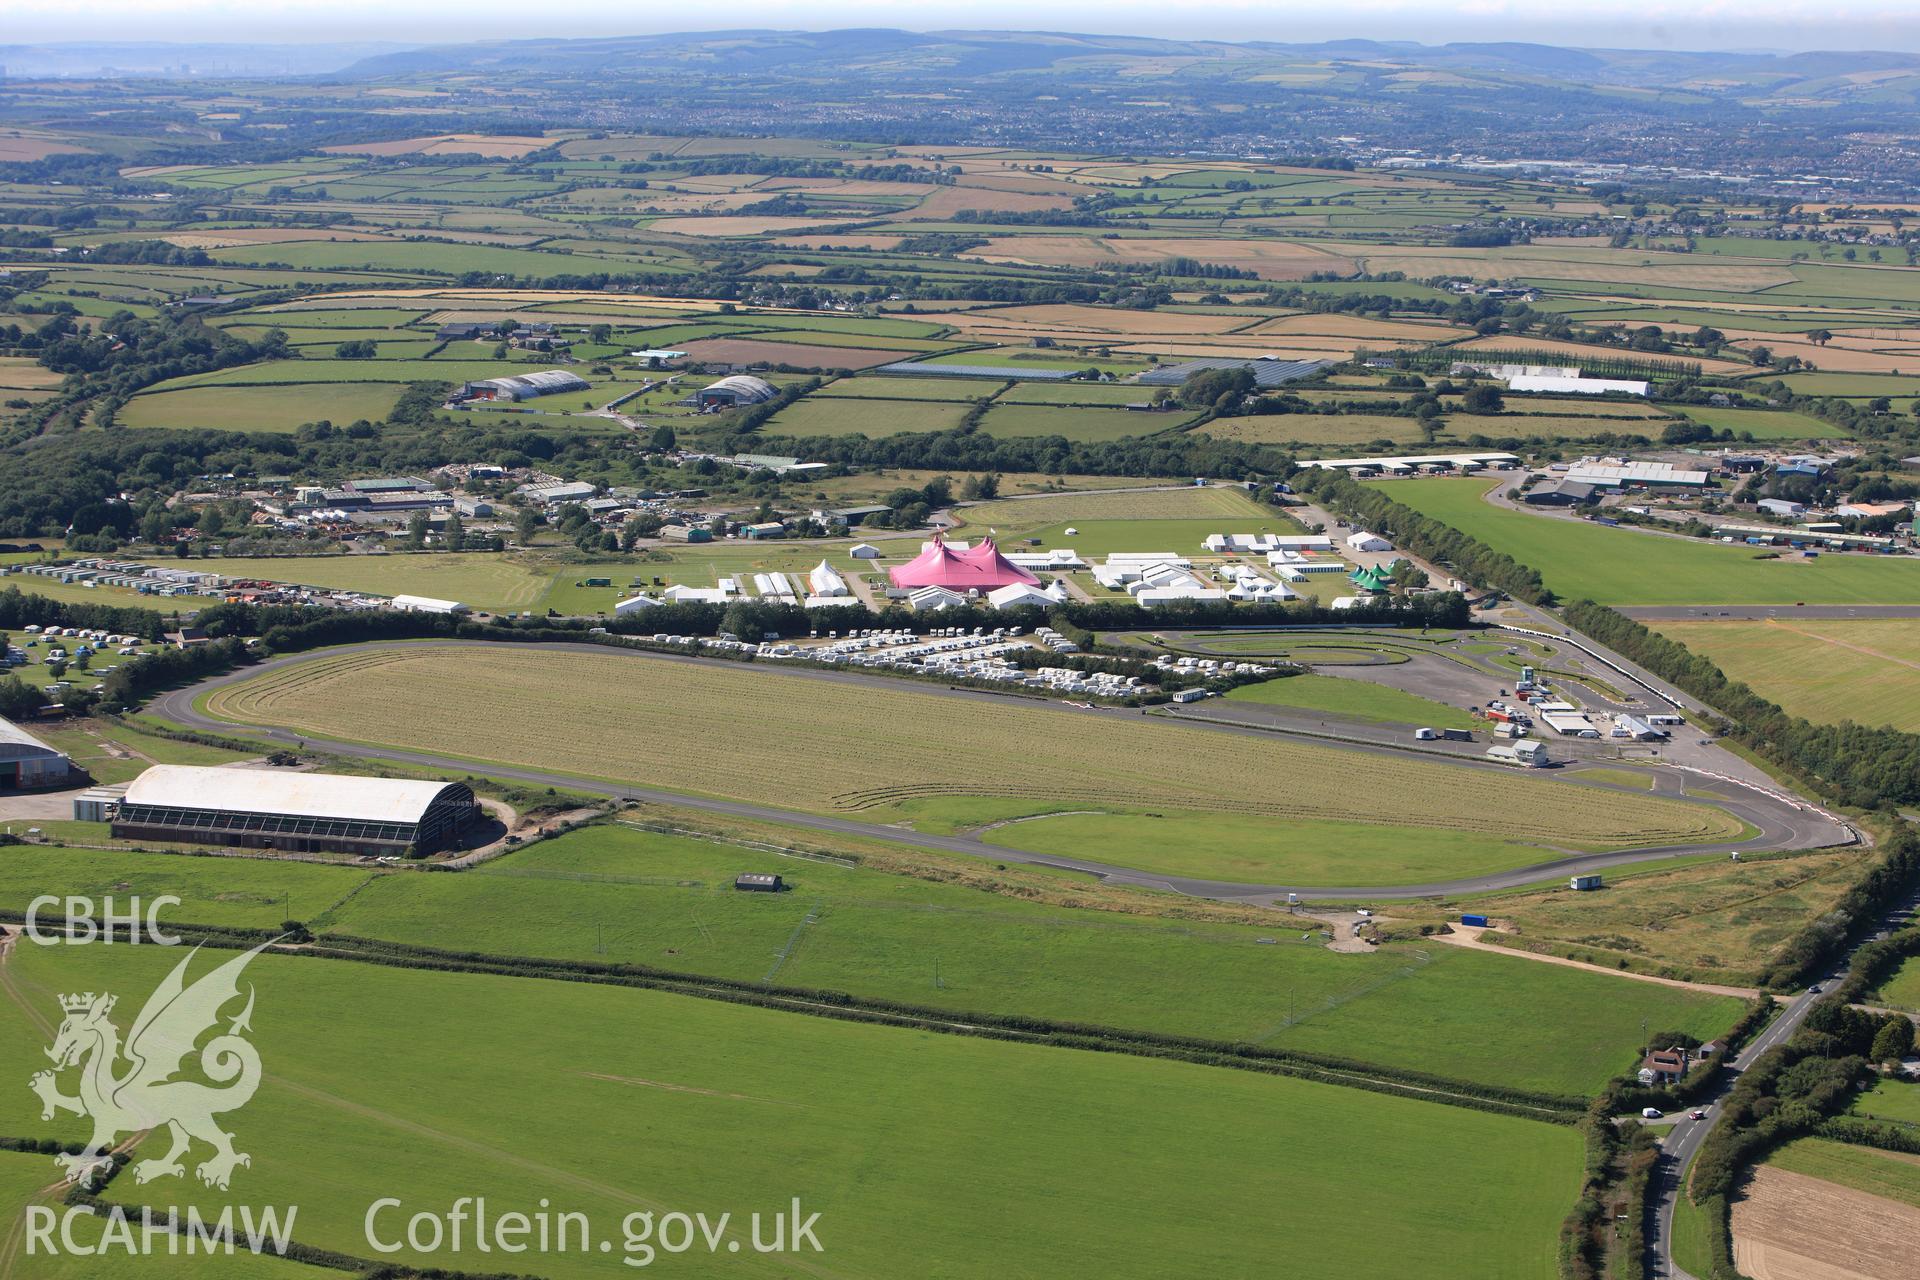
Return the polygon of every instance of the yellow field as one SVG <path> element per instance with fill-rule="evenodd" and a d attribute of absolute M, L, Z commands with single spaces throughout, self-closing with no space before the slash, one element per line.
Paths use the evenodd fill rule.
<path fill-rule="evenodd" d="M 918 798 L 985 797 L 1087 805 L 1161 806 L 1305 820 L 1348 821 L 1477 832 L 1560 845 L 1635 845 L 1733 837 L 1739 825 L 1722 811 L 1482 769 L 1354 754 L 1285 740 L 1235 737 L 1134 715 L 1065 712 L 1009 701 L 962 699 L 732 664 L 705 665 L 637 655 L 560 653 L 530 647 L 419 645 L 340 654 L 228 686 L 207 699 L 210 713 L 232 720 L 416 749 L 444 751 L 693 793 L 741 798 L 802 811 L 864 810 Z"/>
<path fill-rule="evenodd" d="M 1857 723 L 1920 732 L 1920 619 L 1794 619 L 1765 621 L 1659 622 L 1656 628 L 1717 664 L 1732 679 L 1744 682 L 1791 713 L 1819 721 L 1851 720 Z"/>

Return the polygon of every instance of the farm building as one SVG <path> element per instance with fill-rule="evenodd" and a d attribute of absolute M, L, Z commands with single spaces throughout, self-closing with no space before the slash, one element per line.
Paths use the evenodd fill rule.
<path fill-rule="evenodd" d="M 1154 369 L 1140 375 L 1136 380 L 1140 385 L 1157 386 L 1181 386 L 1194 374 L 1220 370 L 1247 370 L 1252 374 L 1257 388 L 1270 389 L 1313 375 L 1330 366 L 1332 362 L 1324 360 L 1284 360 L 1271 355 L 1248 359 L 1218 358 L 1202 358 Z"/>
<path fill-rule="evenodd" d="M 467 612 L 469 608 L 460 602 L 412 595 L 400 595 L 392 598 L 391 605 L 397 611 L 448 615 Z"/>
<path fill-rule="evenodd" d="M 712 532 L 704 527 L 673 524 L 662 526 L 659 532 L 662 540 L 683 542 L 691 544 L 712 542 Z"/>
<path fill-rule="evenodd" d="M 1705 487 L 1710 473 L 1704 470 L 1676 468 L 1670 464 L 1654 462 L 1636 462 L 1614 463 L 1583 462 L 1570 466 L 1566 479 L 1606 488 L 1616 488 L 1628 485 L 1658 486 L 1663 485 L 1692 488 Z"/>
<path fill-rule="evenodd" d="M 148 769 L 129 786 L 110 827 L 116 839 L 154 840 L 300 851 L 329 851 L 368 855 L 400 855 L 410 851 L 433 852 L 448 846 L 480 815 L 472 789 L 462 783 L 378 778 L 258 769 L 157 765 Z"/>
<path fill-rule="evenodd" d="M 848 553 L 851 558 L 872 560 L 880 558 L 881 552 L 879 548 L 867 543 L 859 543 L 849 549 Z"/>
<path fill-rule="evenodd" d="M 1555 483 L 1537 486 L 1523 494 L 1523 501 L 1533 505 L 1570 506 L 1592 502 L 1597 492 L 1595 485 L 1566 479 Z"/>
<path fill-rule="evenodd" d="M 1518 375 L 1508 379 L 1508 390 L 1520 393 L 1571 394 L 1596 395 L 1610 393 L 1621 393 L 1645 397 L 1650 394 L 1650 382 L 1639 380 L 1608 379 L 1558 375 Z"/>
<path fill-rule="evenodd" d="M 690 402 L 698 407 L 730 407 L 758 404 L 773 400 L 778 393 L 774 387 L 763 379 L 749 375 L 734 375 L 721 379 L 698 391 Z"/>
<path fill-rule="evenodd" d="M 7 720 L 0 718 L 0 792 L 61 786 L 73 780 L 75 771 L 69 757 Z"/>
<path fill-rule="evenodd" d="M 506 376 L 465 383 L 457 397 L 462 400 L 505 401 L 516 402 L 547 395 L 589 390 L 591 385 L 579 376 L 564 370 L 548 370 L 534 373 Z"/>
<path fill-rule="evenodd" d="M 972 547 L 963 546 L 958 552 L 937 535 L 914 561 L 889 569 L 889 575 L 895 587 L 905 588 L 940 587 L 963 593 L 970 590 L 985 592 L 1013 584 L 1038 585 L 1038 579 L 1031 573 L 1009 562 L 999 551 L 991 537 Z"/>

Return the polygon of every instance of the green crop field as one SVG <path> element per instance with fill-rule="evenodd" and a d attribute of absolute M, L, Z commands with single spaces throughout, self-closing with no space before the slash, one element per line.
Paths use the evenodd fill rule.
<path fill-rule="evenodd" d="M 1659 622 L 1656 629 L 1716 663 L 1731 679 L 1743 682 L 1792 713 L 1818 721 L 1850 721 L 1920 732 L 1920 619 L 1792 619 Z"/>
<path fill-rule="evenodd" d="M 814 438 L 861 434 L 874 439 L 898 434 L 943 431 L 957 427 L 969 406 L 963 402 L 910 401 L 890 399 L 861 399 L 841 396 L 821 398 L 808 397 L 781 410 L 765 423 L 760 433 L 768 437 Z"/>
<path fill-rule="evenodd" d="M 1251 443 L 1279 445 L 1363 445 L 1379 439 L 1401 444 L 1422 439 L 1417 420 L 1409 416 L 1361 414 L 1286 414 L 1212 419 L 1196 430 L 1216 438 Z"/>
<path fill-rule="evenodd" d="M 1680 410 L 1688 418 L 1712 429 L 1731 431 L 1737 436 L 1763 441 L 1788 440 L 1821 440 L 1846 438 L 1847 433 L 1842 429 L 1799 412 L 1779 410 L 1690 406 Z"/>
<path fill-rule="evenodd" d="M 326 420 L 342 427 L 358 420 L 383 421 L 404 389 L 404 383 L 328 383 L 284 386 L 202 387 L 136 396 L 119 411 L 116 419 L 126 427 L 289 432 L 305 423 Z M 369 361 L 366 366 L 369 373 L 378 372 Z"/>
<path fill-rule="evenodd" d="M 1205 825 L 1194 812 L 1229 807 L 1246 817 L 1442 829 L 1469 837 L 1497 829 L 1500 841 L 1546 840 L 1556 844 L 1631 845 L 1735 838 L 1740 826 L 1720 810 L 1650 798 L 1625 798 L 1499 771 L 1408 760 L 1366 762 L 1371 783 L 1398 798 L 1385 812 L 1348 786 L 1355 759 L 1339 750 L 1280 740 L 1243 740 L 1173 723 L 849 684 L 798 672 L 686 663 L 637 654 L 551 654 L 511 649 L 407 645 L 333 655 L 216 691 L 205 700 L 212 713 L 239 723 L 279 725 L 318 735 L 440 750 L 606 778 L 811 811 L 852 811 L 884 816 L 906 800 L 1016 801 L 1022 814 L 1093 808 L 1126 816 L 1146 805 L 1185 809 L 1179 853 L 1205 871 Z M 1296 853 L 1284 822 L 1246 830 L 1218 867 L 1240 880 L 1283 871 Z M 726 751 L 688 754 L 677 743 L 687 723 L 752 725 L 752 732 Z M 1336 882 L 1354 873 L 1392 878 L 1403 854 L 1418 864 L 1428 856 L 1379 839 L 1360 865 L 1332 867 Z M 525 723 L 510 739 L 489 732 L 486 710 L 455 690 L 488 687 L 491 705 L 512 704 Z M 1533 860 L 1524 849 L 1505 848 L 1508 866 Z"/>
<path fill-rule="evenodd" d="M 800 1196 L 825 1251 L 792 1259 L 842 1275 L 1064 1273 L 1163 1276 L 1168 1256 L 1206 1274 L 1232 1271 L 1284 1229 L 1290 1255 L 1340 1257 L 1342 1274 L 1390 1276 L 1415 1255 L 1433 1280 L 1531 1280 L 1552 1267 L 1556 1227 L 1577 1187 L 1579 1140 L 1572 1128 L 1272 1076 L 847 1023 L 640 990 L 265 957 L 246 973 L 258 1001 L 250 1026 L 268 1072 L 251 1103 L 222 1120 L 252 1160 L 234 1179 L 249 1203 L 298 1206 L 296 1238 L 313 1246 L 372 1257 L 362 1224 L 379 1196 L 403 1203 L 382 1225 L 483 1192 L 494 1213 L 551 1206 L 587 1216 L 594 1238 L 622 1242 L 621 1223 L 633 1211 L 775 1212 Z M 131 1004 L 177 959 L 160 948 L 100 947 L 17 950 L 9 977 L 22 1002 L 1 1005 L 0 1067 L 24 1080 L 34 1071 L 57 992 L 113 989 Z M 180 1178 L 137 1185 L 130 1177 L 110 1188 L 114 1200 L 215 1208 L 227 1199 Z M 559 1280 L 631 1274 L 620 1249 L 543 1253 L 538 1270 Z M 670 1259 L 690 1275 L 783 1273 L 787 1266 L 746 1253 L 690 1254 Z M 0 1102 L 3 1131 L 76 1137 L 76 1122 L 40 1123 L 36 1101 L 22 1088 Z M 402 1251 L 382 1261 L 471 1268 L 477 1255 Z M 1341 1161 L 1335 1151 L 1393 1151 L 1388 1162 Z M 1458 1152 L 1478 1152 L 1474 1178 L 1457 1177 Z M 954 1178 L 954 1169 L 991 1167 L 994 1178 Z"/>
<path fill-rule="evenodd" d="M 1920 604 L 1920 559 L 1828 554 L 1814 560 L 1757 558 L 1757 548 L 1696 541 L 1543 516 L 1493 506 L 1482 499 L 1489 486 L 1484 478 L 1438 478 L 1379 482 L 1378 487 L 1396 501 L 1434 517 L 1539 570 L 1550 589 L 1567 599 L 1585 596 L 1609 605 L 1806 604 Z"/>
<path fill-rule="evenodd" d="M 1461 709 L 1388 686 L 1355 678 L 1307 674 L 1240 687 L 1227 694 L 1229 700 L 1312 710 L 1370 721 L 1442 728 L 1474 729 L 1486 727 Z"/>
<path fill-rule="evenodd" d="M 37 893 L 176 895 L 184 901 L 165 920 L 263 929 L 295 917 L 317 931 L 493 954 L 632 964 L 745 981 L 764 980 L 968 1013 L 1018 1013 L 1057 1020 L 1290 1047 L 1453 1077 L 1561 1094 L 1587 1093 L 1632 1059 L 1641 1022 L 1710 1038 L 1737 1016 L 1737 1001 L 1412 940 L 1361 953 L 1337 953 L 1296 929 L 1136 917 L 1037 902 L 921 878 L 799 860 L 728 844 L 619 826 L 597 826 L 541 843 L 473 872 L 451 875 L 295 863 L 19 847 L 0 860 L 0 896 L 19 902 Z M 793 892 L 770 896 L 737 894 L 730 879 L 743 870 L 784 874 Z M 1554 1027 L 1552 1012 L 1572 1001 L 1595 1011 L 1575 1029 Z M 1513 1028 L 1497 1042 L 1473 1033 L 1496 1010 Z M 1427 1028 L 1418 1038 L 1402 1034 L 1410 1017 Z M 1169 986 L 1160 975 L 1188 973 L 1194 981 Z M 801 943 L 775 962 L 798 929 Z"/>
<path fill-rule="evenodd" d="M 904 378 L 881 376 L 841 378 L 824 386 L 808 398 L 817 400 L 849 398 L 888 400 L 972 401 L 990 397 L 997 386 L 992 381 L 977 379 Z"/>
<path fill-rule="evenodd" d="M 1175 430 L 1196 416 L 1191 412 L 1147 413 L 1118 408 L 996 403 L 983 417 L 980 429 L 988 434 L 1008 438 L 1058 436 L 1075 442 L 1102 442 Z"/>

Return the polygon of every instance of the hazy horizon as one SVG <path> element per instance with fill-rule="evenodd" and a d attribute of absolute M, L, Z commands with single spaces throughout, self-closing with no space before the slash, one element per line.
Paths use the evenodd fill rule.
<path fill-rule="evenodd" d="M 1319 0 L 1283 11 L 1247 0 L 1103 0 L 1057 0 L 1043 9 L 996 0 L 967 4 L 938 0 L 903 8 L 864 0 L 827 0 L 802 6 L 787 0 L 744 0 L 725 9 L 725 22 L 650 21 L 606 0 L 589 0 L 563 13 L 533 14 L 509 0 L 424 1 L 397 4 L 367 0 L 259 0 L 100 0 L 86 8 L 83 27 L 71 4 L 52 0 L 10 0 L 7 43 L 18 45 L 112 43 L 352 43 L 451 44 L 515 38 L 589 38 L 753 29 L 810 31 L 879 26 L 913 31 L 974 30 L 1297 43 L 1342 39 L 1446 43 L 1515 41 L 1569 47 L 1689 51 L 1920 51 L 1920 9 L 1907 0 L 1842 0 L 1818 7 L 1796 0 L 1611 5 L 1579 0 L 1552 7 L 1500 0 L 1445 6 L 1397 0 Z"/>

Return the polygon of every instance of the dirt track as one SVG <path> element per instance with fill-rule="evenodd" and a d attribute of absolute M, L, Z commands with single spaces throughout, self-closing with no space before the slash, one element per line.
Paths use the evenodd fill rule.
<path fill-rule="evenodd" d="M 1496 930 L 1454 924 L 1452 934 L 1435 934 L 1432 939 L 1463 948 L 1480 950 L 1604 974 L 1705 993 L 1748 999 L 1755 997 L 1759 993 L 1755 989 L 1689 982 L 1636 972 L 1488 943 L 1482 940 L 1483 933 Z"/>

